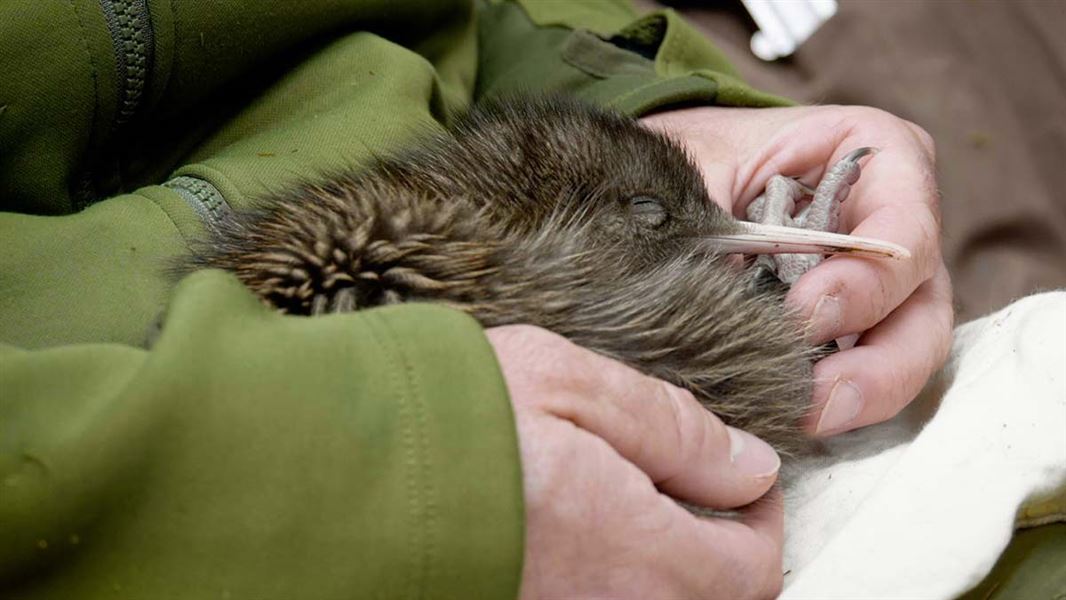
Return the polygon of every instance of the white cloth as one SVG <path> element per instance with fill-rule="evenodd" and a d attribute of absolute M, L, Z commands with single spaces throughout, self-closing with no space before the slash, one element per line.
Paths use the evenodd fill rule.
<path fill-rule="evenodd" d="M 782 599 L 827 599 L 896 598 L 947 599 L 957 597 L 983 580 L 1007 545 L 1016 526 L 1034 525 L 1066 519 L 1066 291 L 1026 297 L 992 315 L 958 327 L 950 361 L 914 404 L 892 421 L 835 438 L 827 444 L 828 454 L 799 462 L 786 501 L 785 586 Z"/>

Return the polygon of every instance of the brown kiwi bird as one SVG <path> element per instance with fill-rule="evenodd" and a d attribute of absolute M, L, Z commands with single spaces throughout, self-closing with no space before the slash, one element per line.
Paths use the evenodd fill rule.
<path fill-rule="evenodd" d="M 788 234 L 799 230 L 756 226 L 735 220 L 711 201 L 698 170 L 678 143 L 639 126 L 634 120 L 566 98 L 513 98 L 477 106 L 443 133 L 431 135 L 414 148 L 353 171 L 294 187 L 262 202 L 257 209 L 230 213 L 182 268 L 219 268 L 232 272 L 266 304 L 285 313 L 310 316 L 404 302 L 440 302 L 466 312 L 486 327 L 523 323 L 546 328 L 582 346 L 687 389 L 723 420 L 765 439 L 786 455 L 806 446 L 799 426 L 811 398 L 813 349 L 804 341 L 801 324 L 783 305 L 785 286 L 760 283 L 760 268 L 742 268 L 725 258 L 730 253 L 860 251 L 877 245 L 839 244 L 845 236 L 811 239 Z"/>

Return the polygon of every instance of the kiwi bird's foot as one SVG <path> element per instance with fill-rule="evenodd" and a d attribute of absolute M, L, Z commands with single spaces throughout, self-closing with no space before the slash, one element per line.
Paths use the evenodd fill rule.
<path fill-rule="evenodd" d="M 877 151 L 873 148 L 862 147 L 849 153 L 831 168 L 822 179 L 815 190 L 812 201 L 795 219 L 798 226 L 819 231 L 838 232 L 840 208 L 850 191 L 851 186 L 858 180 L 861 174 L 860 159 Z"/>
<path fill-rule="evenodd" d="M 860 159 L 877 151 L 873 148 L 863 147 L 849 153 L 831 168 L 813 191 L 795 179 L 778 175 L 771 177 L 767 184 L 765 192 L 751 203 L 746 211 L 748 219 L 758 224 L 792 227 L 834 233 L 838 230 L 841 205 L 848 195 L 852 186 L 861 174 Z M 757 268 L 770 270 L 785 284 L 791 285 L 805 273 L 822 261 L 823 257 L 819 254 L 778 254 L 759 258 Z M 813 195 L 810 203 L 797 212 L 796 208 L 802 199 Z"/>

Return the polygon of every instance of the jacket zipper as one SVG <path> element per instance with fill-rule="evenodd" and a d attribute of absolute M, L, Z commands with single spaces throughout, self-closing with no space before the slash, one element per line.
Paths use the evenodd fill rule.
<path fill-rule="evenodd" d="M 109 29 L 115 54 L 118 86 L 118 108 L 111 128 L 117 128 L 130 121 L 142 104 L 152 63 L 154 42 L 150 16 L 146 0 L 99 0 Z"/>
<path fill-rule="evenodd" d="M 214 185 L 207 181 L 196 177 L 186 176 L 179 176 L 171 179 L 162 185 L 176 192 L 199 216 L 209 230 L 217 232 L 221 222 L 231 210 L 223 195 Z"/>
<path fill-rule="evenodd" d="M 152 65 L 154 40 L 150 16 L 146 0 L 98 0 L 110 35 L 115 58 L 116 92 L 116 103 L 114 115 L 104 134 L 104 139 L 114 138 L 117 131 L 134 117 L 143 103 Z M 122 188 L 117 156 L 114 150 L 104 148 L 87 157 L 70 190 L 74 211 L 80 211 L 104 196 L 116 193 Z M 105 179 L 101 182 L 101 173 Z"/>
<path fill-rule="evenodd" d="M 115 54 L 118 86 L 117 95 L 118 105 L 111 129 L 117 130 L 133 119 L 143 102 L 152 66 L 154 38 L 150 14 L 146 0 L 99 0 L 109 29 Z M 177 176 L 162 185 L 175 191 L 200 217 L 208 229 L 216 231 L 230 208 L 221 192 L 207 180 L 189 176 Z"/>

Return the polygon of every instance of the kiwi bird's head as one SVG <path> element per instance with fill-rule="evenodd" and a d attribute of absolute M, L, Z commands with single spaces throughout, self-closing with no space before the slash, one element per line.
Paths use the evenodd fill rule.
<path fill-rule="evenodd" d="M 407 157 L 406 163 L 417 176 L 410 179 L 436 189 L 441 198 L 467 200 L 485 211 L 502 230 L 522 234 L 560 228 L 582 230 L 591 249 L 601 244 L 626 248 L 630 260 L 655 263 L 680 253 L 750 254 L 851 252 L 890 256 L 896 249 L 875 242 L 825 232 L 769 226 L 737 221 L 711 199 L 697 166 L 679 143 L 645 128 L 631 118 L 565 97 L 507 98 L 481 104 L 457 121 L 447 132 Z"/>
<path fill-rule="evenodd" d="M 452 128 L 446 143 L 428 148 L 418 162 L 447 170 L 452 187 L 446 194 L 466 196 L 483 207 L 509 231 L 528 233 L 561 226 L 579 226 L 595 241 L 627 247 L 632 255 L 657 260 L 704 236 L 739 233 L 738 223 L 710 199 L 701 175 L 680 145 L 637 124 L 633 119 L 561 97 L 535 100 L 493 102 L 477 107 Z"/>

